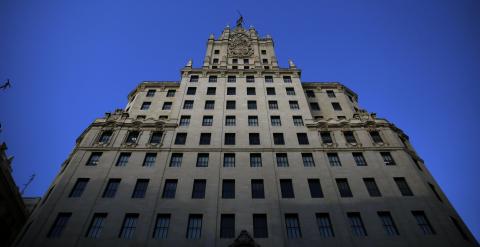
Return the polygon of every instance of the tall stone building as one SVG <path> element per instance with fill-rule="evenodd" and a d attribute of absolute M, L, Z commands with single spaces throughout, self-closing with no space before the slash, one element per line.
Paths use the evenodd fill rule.
<path fill-rule="evenodd" d="M 77 140 L 77 144 L 17 241 L 19 246 L 477 246 L 477 243 L 410 144 L 406 135 L 392 123 L 362 109 L 354 92 L 338 82 L 300 82 L 301 72 L 291 60 L 288 68 L 279 68 L 271 36 L 260 37 L 254 28 L 245 29 L 240 19 L 234 28 L 226 27 L 219 37 L 209 36 L 203 66 L 194 68 L 191 61 L 181 70 L 181 80 L 173 82 L 159 81 L 143 82 L 128 95 L 128 103 L 124 110 L 118 110 L 94 121 Z"/>

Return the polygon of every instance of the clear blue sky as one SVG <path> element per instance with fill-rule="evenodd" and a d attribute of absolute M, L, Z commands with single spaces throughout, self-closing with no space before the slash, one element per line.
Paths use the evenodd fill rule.
<path fill-rule="evenodd" d="M 480 0 L 443 0 L 313 1 L 159 1 L 39 1 L 0 0 L 0 80 L 11 78 L 13 88 L 0 93 L 0 118 L 3 128 L 0 139 L 8 144 L 8 154 L 14 155 L 13 175 L 20 187 L 32 173 L 38 175 L 25 195 L 38 196 L 44 193 L 74 146 L 75 140 L 92 121 L 106 112 L 125 107 L 128 92 L 143 80 L 179 80 L 179 71 L 191 56 L 195 65 L 200 67 L 209 33 L 218 35 L 227 24 L 234 25 L 237 8 L 244 14 L 246 25 L 254 25 L 261 35 L 271 34 L 274 39 L 278 58 L 282 66 L 286 66 L 289 57 L 303 70 L 303 81 L 340 81 L 359 94 L 361 106 L 390 120 L 405 131 L 441 187 L 478 239 L 480 235 L 479 156 L 480 58 Z"/>

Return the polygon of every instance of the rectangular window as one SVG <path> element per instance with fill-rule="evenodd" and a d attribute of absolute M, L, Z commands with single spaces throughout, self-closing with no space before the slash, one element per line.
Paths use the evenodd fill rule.
<path fill-rule="evenodd" d="M 341 162 L 337 153 L 327 153 L 327 155 L 329 162 L 331 166 L 342 166 Z"/>
<path fill-rule="evenodd" d="M 258 126 L 258 117 L 256 116 L 248 116 L 248 126 Z"/>
<path fill-rule="evenodd" d="M 323 144 L 332 144 L 333 142 L 331 135 L 329 131 L 321 131 L 320 134 Z"/>
<path fill-rule="evenodd" d="M 399 234 L 398 230 L 390 213 L 388 212 L 377 212 L 383 227 L 387 235 L 392 236 L 399 235 Z"/>
<path fill-rule="evenodd" d="M 364 183 L 368 192 L 371 197 L 381 197 L 381 193 L 374 179 L 375 178 L 363 178 Z"/>
<path fill-rule="evenodd" d="M 172 106 L 172 102 L 164 102 L 163 107 L 162 105 L 162 110 L 171 110 Z"/>
<path fill-rule="evenodd" d="M 278 109 L 278 105 L 277 101 L 268 101 L 269 109 L 272 110 L 276 110 Z"/>
<path fill-rule="evenodd" d="M 304 126 L 304 122 L 303 121 L 302 116 L 294 116 L 292 117 L 293 119 L 294 126 Z"/>
<path fill-rule="evenodd" d="M 225 121 L 225 125 L 228 126 L 235 126 L 236 124 L 236 117 L 234 116 L 226 116 Z"/>
<path fill-rule="evenodd" d="M 183 115 L 185 116 L 181 116 L 179 124 L 179 126 L 189 126 L 191 117 L 188 115 Z"/>
<path fill-rule="evenodd" d="M 218 58 L 214 58 L 213 60 L 213 64 L 218 64 L 219 60 Z"/>
<path fill-rule="evenodd" d="M 250 153 L 250 167 L 262 167 L 262 162 L 261 153 Z"/>
<path fill-rule="evenodd" d="M 210 95 L 215 95 L 216 93 L 216 88 L 214 87 L 208 87 L 207 89 L 207 93 L 205 94 Z"/>
<path fill-rule="evenodd" d="M 227 87 L 227 95 L 236 95 L 236 88 L 234 87 Z"/>
<path fill-rule="evenodd" d="M 225 137 L 224 144 L 227 145 L 235 145 L 235 133 L 225 133 Z"/>
<path fill-rule="evenodd" d="M 281 120 L 280 116 L 271 116 L 271 125 L 274 126 L 281 126 Z"/>
<path fill-rule="evenodd" d="M 250 110 L 256 110 L 257 108 L 257 102 L 253 100 L 249 100 L 248 102 L 247 100 L 247 108 Z"/>
<path fill-rule="evenodd" d="M 139 135 L 139 132 L 137 131 L 129 131 L 129 132 L 125 141 L 125 143 L 130 144 L 137 143 Z"/>
<path fill-rule="evenodd" d="M 281 191 L 282 198 L 294 198 L 294 192 L 293 188 L 292 181 L 291 179 L 280 179 L 280 183 Z"/>
<path fill-rule="evenodd" d="M 348 183 L 348 180 L 343 178 L 338 178 L 340 179 L 336 179 L 337 186 L 341 197 L 353 197 L 353 195 Z"/>
<path fill-rule="evenodd" d="M 235 197 L 235 180 L 229 179 L 224 179 L 222 183 L 222 198 L 225 199 L 234 199 Z"/>
<path fill-rule="evenodd" d="M 318 179 L 308 179 L 308 183 L 310 192 L 312 198 L 323 198 L 323 192 L 321 186 L 320 180 Z"/>
<path fill-rule="evenodd" d="M 378 143 L 383 143 L 383 140 L 380 135 L 378 131 L 370 131 L 369 133 L 374 143 L 380 144 Z"/>
<path fill-rule="evenodd" d="M 435 235 L 436 233 L 429 221 L 427 217 L 423 211 L 412 211 L 412 214 L 416 220 L 417 223 L 419 227 L 424 235 Z"/>
<path fill-rule="evenodd" d="M 286 90 L 286 94 L 289 95 L 295 95 L 296 94 L 294 88 L 292 87 L 287 87 Z"/>
<path fill-rule="evenodd" d="M 399 190 L 403 196 L 413 196 L 413 192 L 411 190 L 405 178 L 401 177 L 394 177 L 394 180 L 397 185 L 397 186 Z"/>
<path fill-rule="evenodd" d="M 265 82 L 269 83 L 273 82 L 273 76 L 265 76 Z"/>
<path fill-rule="evenodd" d="M 346 142 L 349 143 L 353 144 L 357 143 L 356 139 L 352 131 L 345 131 L 343 132 Z"/>
<path fill-rule="evenodd" d="M 252 179 L 251 182 L 251 188 L 252 198 L 255 199 L 261 199 L 265 198 L 264 190 L 264 186 L 263 179 Z"/>
<path fill-rule="evenodd" d="M 209 110 L 214 109 L 215 105 L 215 101 L 211 100 L 207 100 L 206 102 L 205 100 L 205 104 L 204 108 L 205 110 Z"/>
<path fill-rule="evenodd" d="M 62 233 L 67 225 L 72 213 L 59 213 L 56 218 L 47 235 L 47 238 L 57 238 L 61 237 Z"/>
<path fill-rule="evenodd" d="M 176 191 L 178 179 L 167 179 L 166 178 L 164 187 L 163 189 L 162 198 L 175 198 Z"/>
<path fill-rule="evenodd" d="M 116 166 L 126 166 L 128 162 L 131 155 L 131 153 L 120 153 L 118 160 L 117 158 Z"/>
<path fill-rule="evenodd" d="M 183 153 L 172 153 L 172 154 L 169 166 L 172 167 L 180 167 L 182 163 L 183 157 Z"/>
<path fill-rule="evenodd" d="M 121 179 L 109 179 L 104 191 L 102 197 L 107 198 L 111 198 L 115 197 L 117 191 L 120 183 L 121 181 Z"/>
<path fill-rule="evenodd" d="M 268 238 L 268 232 L 267 215 L 265 214 L 253 214 L 253 237 L 256 238 Z"/>
<path fill-rule="evenodd" d="M 192 197 L 194 199 L 201 199 L 205 198 L 206 180 L 202 179 L 195 179 L 193 184 Z"/>
<path fill-rule="evenodd" d="M 69 197 L 74 197 L 72 198 L 81 197 L 89 181 L 89 178 L 78 178 L 76 182 L 69 195 Z"/>
<path fill-rule="evenodd" d="M 168 90 L 166 96 L 167 97 L 174 97 L 176 92 L 175 90 Z"/>
<path fill-rule="evenodd" d="M 299 145 L 308 145 L 309 143 L 308 137 L 306 133 L 297 133 L 297 138 Z"/>
<path fill-rule="evenodd" d="M 276 95 L 275 88 L 273 87 L 267 87 L 266 89 L 267 95 Z"/>
<path fill-rule="evenodd" d="M 139 214 L 135 214 L 127 213 L 125 216 L 121 229 L 120 233 L 119 234 L 119 238 L 126 239 L 133 239 L 135 235 L 135 232 L 137 227 L 137 223 L 139 216 Z"/>
<path fill-rule="evenodd" d="M 148 110 L 150 107 L 151 106 L 151 102 L 143 102 L 141 106 L 140 110 Z"/>
<path fill-rule="evenodd" d="M 342 111 L 342 109 L 339 103 L 337 102 L 332 102 L 332 106 L 335 111 Z"/>
<path fill-rule="evenodd" d="M 200 136 L 199 145 L 210 145 L 211 139 L 211 133 L 201 133 Z"/>
<path fill-rule="evenodd" d="M 161 143 L 162 135 L 163 137 L 163 132 L 161 131 L 154 131 L 153 133 L 152 131 L 151 137 L 149 143 L 152 144 L 159 144 Z"/>
<path fill-rule="evenodd" d="M 303 165 L 306 167 L 314 167 L 315 165 L 315 164 L 312 153 L 302 153 L 302 157 Z"/>
<path fill-rule="evenodd" d="M 146 96 L 147 97 L 153 97 L 155 94 L 156 90 L 152 89 L 153 90 L 148 90 Z"/>
<path fill-rule="evenodd" d="M 389 153 L 391 152 L 380 152 L 381 155 L 386 166 L 387 165 L 396 165 L 396 164 L 391 154 Z"/>
<path fill-rule="evenodd" d="M 247 83 L 251 83 L 255 82 L 255 80 L 254 76 L 246 76 L 246 81 Z"/>
<path fill-rule="evenodd" d="M 235 154 L 233 153 L 225 153 L 224 155 L 224 159 L 223 166 L 226 167 L 235 167 Z"/>
<path fill-rule="evenodd" d="M 217 76 L 209 76 L 209 82 L 212 83 L 217 82 Z"/>
<path fill-rule="evenodd" d="M 335 98 L 336 96 L 334 91 L 332 90 L 327 90 L 326 93 L 327 91 L 327 96 L 330 98 Z"/>
<path fill-rule="evenodd" d="M 219 54 L 221 52 L 218 50 L 214 50 L 214 54 Z"/>
<path fill-rule="evenodd" d="M 108 131 L 103 131 L 98 141 L 100 143 L 108 143 L 110 140 L 113 133 L 111 130 L 106 130 Z"/>
<path fill-rule="evenodd" d="M 148 167 L 154 166 L 156 160 L 157 154 L 155 153 L 146 153 L 143 163 L 143 166 Z"/>
<path fill-rule="evenodd" d="M 290 109 L 295 110 L 296 110 L 300 109 L 297 101 L 289 101 Z"/>
<path fill-rule="evenodd" d="M 158 214 L 156 220 L 154 228 L 153 237 L 155 239 L 166 239 L 168 236 L 168 232 L 170 221 L 170 214 Z"/>
<path fill-rule="evenodd" d="M 98 239 L 104 226 L 104 223 L 106 219 L 107 215 L 107 213 L 95 213 L 91 221 L 88 229 L 86 235 L 87 238 L 96 239 Z"/>
<path fill-rule="evenodd" d="M 197 167 L 208 167 L 209 158 L 209 154 L 207 153 L 198 153 L 197 157 L 196 166 Z"/>
<path fill-rule="evenodd" d="M 236 76 L 228 76 L 227 78 L 227 82 L 234 83 L 232 82 L 236 82 Z"/>
<path fill-rule="evenodd" d="M 288 157 L 286 153 L 278 153 L 276 154 L 276 158 L 277 166 L 280 167 L 287 167 L 289 166 Z"/>
<path fill-rule="evenodd" d="M 199 76 L 197 75 L 191 75 L 190 80 L 190 82 L 198 82 Z"/>
<path fill-rule="evenodd" d="M 292 81 L 291 76 L 283 76 L 283 79 L 284 83 L 291 83 Z"/>
<path fill-rule="evenodd" d="M 261 54 L 264 55 L 268 54 L 267 53 L 266 50 L 261 50 Z"/>
<path fill-rule="evenodd" d="M 318 229 L 319 229 L 320 237 L 324 238 L 335 237 L 334 232 L 332 224 L 328 213 L 318 213 L 316 214 L 316 218 Z"/>
<path fill-rule="evenodd" d="M 177 133 L 175 140 L 175 144 L 178 145 L 185 145 L 187 136 L 187 133 Z"/>
<path fill-rule="evenodd" d="M 354 152 L 353 154 L 352 152 L 352 155 L 354 159 L 357 166 L 367 166 L 367 163 L 362 153 L 358 152 Z"/>
<path fill-rule="evenodd" d="M 233 214 L 223 214 L 221 215 L 220 226 L 220 238 L 234 238 L 235 236 L 235 215 Z"/>
<path fill-rule="evenodd" d="M 287 234 L 287 238 L 292 239 L 297 238 L 301 238 L 302 236 L 299 220 L 297 214 L 285 214 L 285 221 Z"/>
<path fill-rule="evenodd" d="M 273 133 L 273 138 L 275 146 L 276 145 L 284 145 L 285 143 L 283 133 Z"/>
<path fill-rule="evenodd" d="M 148 187 L 149 181 L 149 179 L 137 179 L 136 185 L 135 186 L 131 197 L 134 198 L 144 198 Z"/>
<path fill-rule="evenodd" d="M 318 103 L 312 102 L 311 101 L 310 106 L 311 110 L 316 111 L 320 111 L 320 107 Z"/>
<path fill-rule="evenodd" d="M 367 232 L 363 223 L 360 213 L 356 212 L 349 212 L 351 213 L 347 213 L 347 217 L 348 217 L 353 236 L 358 236 L 360 237 L 367 236 Z"/>
<path fill-rule="evenodd" d="M 315 98 L 315 94 L 313 90 L 306 90 L 305 92 L 307 97 L 310 98 Z"/>
<path fill-rule="evenodd" d="M 213 116 L 207 115 L 209 116 L 203 116 L 202 122 L 202 126 L 212 126 L 213 124 Z"/>
<path fill-rule="evenodd" d="M 252 145 L 260 145 L 260 140 L 259 133 L 249 133 L 249 144 Z"/>
<path fill-rule="evenodd" d="M 256 95 L 256 91 L 254 87 L 247 87 L 247 95 Z"/>
<path fill-rule="evenodd" d="M 236 102 L 234 101 L 228 100 L 230 101 L 226 101 L 226 108 L 227 110 L 231 109 L 235 109 L 236 107 Z"/>
<path fill-rule="evenodd" d="M 193 107 L 194 101 L 192 100 L 185 100 L 184 104 L 183 109 L 192 109 Z"/>

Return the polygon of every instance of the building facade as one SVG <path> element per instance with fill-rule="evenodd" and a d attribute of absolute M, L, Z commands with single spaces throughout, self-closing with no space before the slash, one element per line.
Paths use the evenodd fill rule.
<path fill-rule="evenodd" d="M 77 140 L 77 144 L 16 242 L 18 246 L 477 246 L 477 242 L 441 191 L 403 132 L 387 120 L 360 108 L 357 95 L 342 84 L 334 82 L 300 82 L 301 72 L 291 60 L 288 68 L 279 68 L 271 36 L 260 37 L 254 28 L 245 29 L 240 19 L 233 29 L 227 26 L 219 37 L 210 36 L 203 65 L 196 69 L 190 60 L 181 71 L 181 80 L 174 82 L 143 82 L 128 95 L 128 103 L 124 110 L 117 110 L 94 121 Z"/>

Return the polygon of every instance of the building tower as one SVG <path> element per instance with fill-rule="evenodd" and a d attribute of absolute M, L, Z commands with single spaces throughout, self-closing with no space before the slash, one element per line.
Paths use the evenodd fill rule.
<path fill-rule="evenodd" d="M 155 81 L 142 82 L 128 96 L 128 103 L 124 110 L 117 110 L 94 121 L 80 136 L 74 149 L 16 242 L 17 246 L 284 246 L 478 246 L 476 241 L 429 173 L 424 163 L 411 146 L 406 135 L 392 123 L 360 108 L 354 92 L 338 82 L 300 82 L 301 72 L 291 60 L 288 68 L 279 68 L 271 36 L 261 37 L 253 27 L 245 29 L 241 18 L 233 29 L 227 26 L 218 38 L 211 35 L 208 40 L 205 58 L 201 68 L 195 68 L 190 60 L 181 71 L 181 80 L 177 82 Z"/>

